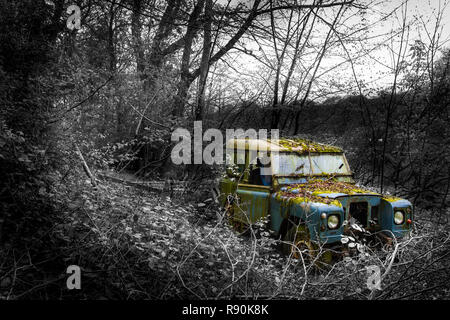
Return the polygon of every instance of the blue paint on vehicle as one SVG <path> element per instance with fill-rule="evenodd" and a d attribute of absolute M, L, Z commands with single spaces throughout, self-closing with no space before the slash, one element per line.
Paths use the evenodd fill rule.
<path fill-rule="evenodd" d="M 309 231 L 311 240 L 328 244 L 340 241 L 343 231 L 344 212 L 342 208 L 335 205 L 331 205 L 315 202 L 294 203 L 287 201 L 293 198 L 283 197 L 276 197 L 276 194 L 272 194 L 270 198 L 270 207 L 271 217 L 270 221 L 271 225 L 271 229 L 278 233 L 284 220 L 290 217 L 296 217 L 301 221 L 305 223 Z M 340 227 L 330 231 L 327 225 L 327 219 L 330 214 L 334 214 L 338 216 L 340 220 Z M 326 214 L 325 220 L 321 217 L 322 213 Z"/>
<path fill-rule="evenodd" d="M 338 197 L 345 196 L 347 196 L 347 194 L 343 193 L 324 193 L 322 194 L 318 194 L 318 196 L 322 197 L 326 197 L 334 199 Z"/>

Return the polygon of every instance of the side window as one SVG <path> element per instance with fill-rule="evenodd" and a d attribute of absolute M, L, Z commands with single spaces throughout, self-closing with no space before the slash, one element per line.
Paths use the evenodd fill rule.
<path fill-rule="evenodd" d="M 247 151 L 246 150 L 238 149 L 236 150 L 235 151 L 235 157 L 236 161 L 235 163 L 238 167 L 239 172 L 241 173 L 244 171 L 246 162 L 246 155 Z"/>
<path fill-rule="evenodd" d="M 267 175 L 272 175 L 272 173 L 271 166 L 272 166 L 271 159 L 271 153 L 269 152 L 258 152 L 258 158 L 262 159 L 261 160 L 261 166 L 266 169 L 262 174 L 265 175 L 264 173 L 269 174 Z"/>
<path fill-rule="evenodd" d="M 225 164 L 227 168 L 233 166 L 236 162 L 236 158 L 235 151 L 234 149 L 228 150 L 230 149 L 226 149 L 225 160 Z"/>
<path fill-rule="evenodd" d="M 229 176 L 234 177 L 240 176 L 244 171 L 245 167 L 246 159 L 246 154 L 245 150 L 239 149 L 233 149 L 231 150 L 227 150 L 226 153 L 226 169 Z"/>
<path fill-rule="evenodd" d="M 250 167 L 249 182 L 250 184 L 259 185 L 270 186 L 272 177 L 270 167 L 271 166 L 270 159 L 270 153 L 264 152 L 257 152 L 259 153 L 254 152 L 250 152 L 251 157 L 255 157 L 250 162 Z"/>

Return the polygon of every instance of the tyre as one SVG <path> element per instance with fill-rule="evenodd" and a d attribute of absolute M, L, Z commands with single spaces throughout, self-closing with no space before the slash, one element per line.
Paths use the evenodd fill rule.
<path fill-rule="evenodd" d="M 301 259 L 300 254 L 307 253 L 308 256 L 310 247 L 311 248 L 309 234 L 306 225 L 302 223 L 298 225 L 292 224 L 288 229 L 283 238 L 283 253 L 286 255 L 291 255 L 295 259 Z"/>
<path fill-rule="evenodd" d="M 326 268 L 332 261 L 332 256 L 330 251 L 326 250 L 320 250 L 319 246 L 311 241 L 308 229 L 304 223 L 301 223 L 297 225 L 292 224 L 283 237 L 282 249 L 284 254 L 294 259 L 301 260 L 307 263 L 314 263 L 314 266 L 320 269 Z"/>

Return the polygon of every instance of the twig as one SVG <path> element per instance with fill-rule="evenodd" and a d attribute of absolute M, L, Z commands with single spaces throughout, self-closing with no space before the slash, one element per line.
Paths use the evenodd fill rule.
<path fill-rule="evenodd" d="M 92 174 L 77 144 L 75 142 L 74 144 L 75 150 L 82 163 L 85 173 L 87 174 L 90 179 L 92 184 L 95 187 L 93 188 L 97 188 L 97 183 L 95 178 Z"/>

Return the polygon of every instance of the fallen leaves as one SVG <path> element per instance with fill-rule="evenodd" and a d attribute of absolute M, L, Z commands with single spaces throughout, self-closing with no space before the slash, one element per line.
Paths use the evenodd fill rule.
<path fill-rule="evenodd" d="M 67 226 L 55 229 L 63 238 L 68 236 L 68 229 L 77 229 L 66 242 L 73 244 L 74 237 L 79 247 L 66 262 L 70 263 L 76 259 L 94 265 L 93 270 L 105 270 L 107 279 L 88 279 L 102 285 L 106 280 L 112 291 L 106 296 L 123 295 L 128 298 L 178 298 L 182 297 L 225 298 L 238 294 L 247 297 L 254 295 L 294 295 L 299 299 L 301 293 L 310 298 L 331 295 L 341 296 L 350 286 L 345 277 L 362 265 L 375 261 L 369 246 L 360 239 L 362 228 L 351 221 L 347 224 L 352 234 L 341 238 L 341 242 L 351 255 L 335 265 L 333 273 L 316 277 L 308 270 L 306 279 L 309 284 L 301 291 L 305 276 L 301 261 L 282 256 L 277 248 L 279 242 L 265 226 L 266 221 L 259 222 L 254 225 L 250 236 L 237 236 L 223 218 L 223 212 L 214 209 L 214 202 L 207 199 L 201 202 L 183 203 L 162 197 L 158 194 L 126 187 L 114 182 L 105 182 L 100 185 L 97 194 L 85 189 L 67 207 Z M 327 290 L 314 290 L 323 285 Z M 365 277 L 365 271 L 358 276 Z M 104 296 L 103 290 L 98 296 Z M 339 285 L 330 286 L 331 282 Z"/>

